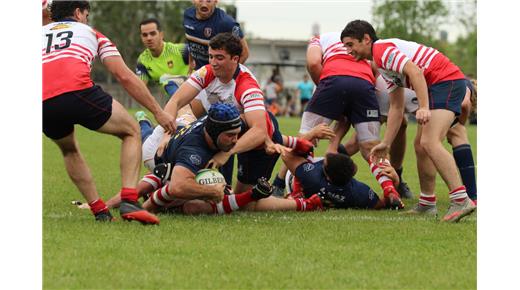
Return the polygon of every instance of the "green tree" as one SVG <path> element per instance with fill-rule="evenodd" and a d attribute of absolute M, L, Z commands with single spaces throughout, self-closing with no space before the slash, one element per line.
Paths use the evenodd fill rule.
<path fill-rule="evenodd" d="M 373 8 L 373 22 L 380 38 L 400 38 L 426 44 L 424 45 L 435 46 L 436 40 L 435 36 L 438 32 L 438 27 L 445 21 L 448 10 L 442 1 L 437 0 L 433 1 L 419 1 L 415 0 L 409 1 L 375 0 Z"/>

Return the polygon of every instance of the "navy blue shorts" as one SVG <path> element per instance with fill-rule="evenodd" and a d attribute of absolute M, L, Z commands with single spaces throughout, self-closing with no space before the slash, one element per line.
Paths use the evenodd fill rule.
<path fill-rule="evenodd" d="M 366 80 L 360 78 L 349 76 L 330 76 L 320 81 L 314 93 L 305 110 L 334 120 L 339 120 L 341 116 L 346 116 L 352 124 L 374 121 L 379 121 L 379 108 L 375 93 L 374 85 Z"/>
<path fill-rule="evenodd" d="M 96 130 L 103 126 L 109 119 L 112 113 L 112 97 L 101 89 L 98 85 L 83 90 L 68 92 L 42 102 L 42 115 L 43 131 L 46 136 L 55 140 L 66 137 L 74 131 L 74 125 L 79 124 L 91 130 Z"/>
<path fill-rule="evenodd" d="M 466 92 L 467 83 L 465 79 L 461 79 L 455 80 L 446 81 L 438 83 L 432 85 L 428 88 L 429 98 L 429 102 L 430 110 L 439 109 L 445 109 L 454 112 L 456 116 L 459 116 L 461 112 L 461 105 L 464 99 Z"/>
<path fill-rule="evenodd" d="M 275 165 L 278 159 L 279 154 L 268 155 L 263 148 L 238 154 L 237 158 L 238 160 L 238 169 L 237 178 L 241 183 L 246 184 L 253 185 L 257 183 L 257 178 L 264 177 L 269 180 Z M 274 143 L 283 144 L 283 140 L 282 135 L 279 130 L 278 122 L 272 113 L 268 112 L 270 118 L 273 124 L 274 130 L 272 139 Z"/>

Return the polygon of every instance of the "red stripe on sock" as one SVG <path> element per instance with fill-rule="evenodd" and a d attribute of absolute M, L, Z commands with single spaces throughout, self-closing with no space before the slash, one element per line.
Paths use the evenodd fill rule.
<path fill-rule="evenodd" d="M 229 203 L 229 196 L 225 195 L 222 201 L 222 203 L 224 210 L 226 214 L 230 214 L 232 211 L 232 210 Z"/>
<path fill-rule="evenodd" d="M 295 210 L 299 211 L 303 211 L 303 207 L 304 203 L 303 198 L 298 198 L 293 200 L 296 202 L 297 209 Z"/>

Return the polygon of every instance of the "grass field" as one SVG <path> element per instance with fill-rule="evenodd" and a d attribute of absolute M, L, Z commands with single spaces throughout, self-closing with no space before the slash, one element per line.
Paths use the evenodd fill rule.
<path fill-rule="evenodd" d="M 70 200 L 83 198 L 66 175 L 58 147 L 44 136 L 43 147 L 43 289 L 167 289 L 180 288 L 199 289 L 203 288 L 220 289 L 253 288 L 274 289 L 346 289 L 476 289 L 476 247 L 477 241 L 476 214 L 457 224 L 444 224 L 435 220 L 419 217 L 401 217 L 394 211 L 336 210 L 306 213 L 289 212 L 279 213 L 256 213 L 242 212 L 227 216 L 184 216 L 162 215 L 160 226 L 144 227 L 137 223 L 118 222 L 110 224 L 96 223 L 89 211 L 79 210 L 70 204 Z M 119 142 L 116 138 L 99 134 L 77 127 L 76 131 L 82 151 L 89 164 L 101 196 L 106 200 L 119 190 Z M 408 149 L 404 167 L 404 178 L 415 193 L 419 190 L 412 142 L 416 127 L 412 123 L 408 131 Z M 357 178 L 367 183 L 380 192 L 378 185 L 360 156 L 354 156 L 359 167 Z M 438 176 L 437 191 L 439 212 L 442 216 L 448 208 L 447 189 Z M 278 118 L 283 134 L 295 134 L 299 126 L 299 118 Z M 468 131 L 476 159 L 476 127 L 470 126 Z M 318 156 L 326 149 L 323 142 L 318 149 Z M 408 208 L 418 200 L 404 200 Z"/>

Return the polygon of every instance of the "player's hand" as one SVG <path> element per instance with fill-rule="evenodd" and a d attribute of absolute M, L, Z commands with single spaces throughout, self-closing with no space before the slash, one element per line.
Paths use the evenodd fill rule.
<path fill-rule="evenodd" d="M 280 144 L 271 143 L 267 145 L 266 146 L 265 150 L 267 154 L 271 155 L 275 154 L 279 154 L 283 156 L 285 156 L 287 153 L 292 151 L 292 149 L 284 146 Z"/>
<path fill-rule="evenodd" d="M 390 146 L 383 141 L 382 142 L 373 147 L 370 152 L 370 161 L 373 162 L 377 162 L 382 159 L 385 159 L 388 154 Z"/>
<path fill-rule="evenodd" d="M 154 115 L 154 116 L 156 120 L 164 129 L 166 133 L 172 134 L 175 132 L 176 128 L 176 122 L 174 117 L 162 110 L 161 110 L 155 114 Z"/>
<path fill-rule="evenodd" d="M 378 164 L 379 168 L 381 168 L 381 174 L 388 177 L 389 178 L 393 181 L 395 187 L 399 186 L 400 182 L 400 179 L 397 173 L 393 167 L 387 162 L 382 162 Z"/>
<path fill-rule="evenodd" d="M 314 138 L 321 139 L 326 139 L 330 140 L 334 137 L 335 137 L 334 131 L 325 123 L 322 123 L 318 125 L 311 130 L 311 136 L 312 134 L 314 140 Z"/>
<path fill-rule="evenodd" d="M 219 168 L 225 164 L 229 159 L 231 157 L 231 153 L 229 152 L 225 152 L 221 151 L 216 154 L 213 157 L 208 163 L 206 167 L 208 168 L 215 169 Z"/>
<path fill-rule="evenodd" d="M 210 197 L 211 198 L 207 199 L 215 202 L 219 202 L 222 201 L 223 198 L 227 189 L 226 188 L 226 184 L 216 184 L 214 185 L 215 189 L 214 196 Z"/>
<path fill-rule="evenodd" d="M 159 144 L 156 152 L 157 156 L 162 156 L 170 140 L 171 136 L 165 133 Z"/>
<path fill-rule="evenodd" d="M 425 108 L 419 108 L 416 112 L 416 119 L 418 123 L 418 124 L 423 125 L 427 123 L 430 120 L 431 116 L 431 112 L 429 109 Z"/>

